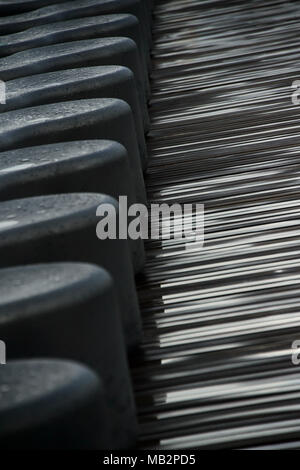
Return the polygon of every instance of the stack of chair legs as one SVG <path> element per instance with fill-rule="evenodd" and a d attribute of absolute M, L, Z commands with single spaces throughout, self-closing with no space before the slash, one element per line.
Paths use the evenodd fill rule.
<path fill-rule="evenodd" d="M 141 340 L 142 332 L 135 278 L 143 269 L 145 256 L 142 240 L 110 239 L 101 240 L 95 235 L 100 213 L 109 204 L 118 212 L 118 198 L 126 195 L 129 204 L 147 202 L 143 174 L 147 166 L 145 136 L 149 128 L 147 103 L 150 93 L 149 77 L 150 65 L 152 0 L 2 0 L 0 6 L 0 80 L 5 83 L 5 100 L 0 105 L 0 341 L 6 345 L 7 363 L 0 366 L 0 449 L 28 450 L 57 449 L 127 449 L 135 446 L 139 430 L 128 362 Z"/>

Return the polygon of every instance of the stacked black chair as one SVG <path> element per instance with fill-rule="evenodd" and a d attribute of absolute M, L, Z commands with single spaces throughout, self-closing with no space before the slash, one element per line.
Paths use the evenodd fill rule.
<path fill-rule="evenodd" d="M 0 434 L 1 450 L 70 450 L 77 449 L 82 450 L 105 449 L 113 447 L 113 440 L 104 388 L 103 384 L 97 375 L 87 367 L 74 362 L 50 359 L 29 360 L 12 361 L 0 370 L 1 391 L 0 410 L 1 423 Z"/>
<path fill-rule="evenodd" d="M 149 82 L 147 70 L 148 67 L 147 62 L 148 53 L 145 47 L 139 21 L 135 16 L 126 14 L 114 14 L 63 21 L 43 25 L 30 28 L 24 31 L 4 36 L 1 37 L 0 48 L 0 56 L 3 57 L 28 49 L 68 42 L 90 39 L 96 39 L 108 37 L 126 37 L 132 39 L 135 43 L 139 52 L 139 57 L 143 65 L 142 70 L 144 80 L 149 95 Z"/>
<path fill-rule="evenodd" d="M 5 99 L 0 106 L 0 341 L 6 345 L 7 363 L 0 366 L 0 450 L 79 449 L 127 449 L 136 446 L 139 429 L 127 357 L 139 346 L 142 335 L 141 321 L 135 283 L 135 274 L 142 272 L 145 260 L 143 240 L 99 239 L 97 228 L 108 206 L 115 210 L 118 231 L 118 197 L 127 196 L 128 205 L 146 202 L 143 172 L 147 166 L 145 135 L 149 128 L 148 109 L 152 2 L 141 0 L 13 0 L 0 2 L 0 80 L 6 84 Z"/>
<path fill-rule="evenodd" d="M 137 93 L 134 76 L 130 69 L 126 67 L 116 66 L 104 66 L 100 67 L 87 67 L 76 69 L 72 69 L 35 75 L 6 82 L 6 103 L 0 108 L 0 112 L 44 104 L 57 103 L 69 100 L 91 98 L 103 98 L 108 97 L 121 99 L 127 102 L 130 106 L 132 110 L 141 158 L 144 167 L 146 165 L 147 157 L 142 112 Z"/>

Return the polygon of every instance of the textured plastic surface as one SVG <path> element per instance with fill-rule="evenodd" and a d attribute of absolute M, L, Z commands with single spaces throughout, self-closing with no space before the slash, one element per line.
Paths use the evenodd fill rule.
<path fill-rule="evenodd" d="M 24 264 L 43 263 L 59 261 L 76 261 L 96 264 L 105 268 L 114 278 L 127 346 L 131 348 L 139 342 L 141 334 L 141 323 L 129 246 L 127 240 L 113 239 L 99 240 L 96 235 L 96 228 L 101 219 L 96 213 L 98 207 L 104 204 L 115 206 L 117 212 L 118 206 L 115 200 L 108 196 L 89 193 L 79 193 L 19 199 L 0 203 L 0 267 L 6 267 Z"/>
<path fill-rule="evenodd" d="M 36 145 L 76 140 L 97 139 L 103 139 L 114 140 L 124 145 L 128 152 L 131 174 L 131 183 L 135 189 L 137 198 L 141 203 L 146 201 L 145 189 L 141 163 L 134 123 L 130 107 L 124 101 L 116 99 L 92 99 L 45 105 L 7 112 L 0 115 L 0 150 L 2 151 Z"/>
<path fill-rule="evenodd" d="M 137 48 L 135 42 L 128 38 L 102 38 L 96 39 L 69 42 L 31 49 L 0 59 L 0 76 L 2 80 L 6 81 L 21 77 L 30 76 L 41 73 L 91 66 L 112 65 L 118 65 L 130 68 L 134 74 L 136 81 L 138 95 L 145 122 L 149 119 L 146 103 L 146 90 Z"/>
<path fill-rule="evenodd" d="M 145 9 L 144 0 L 73 0 L 68 2 L 48 6 L 17 15 L 0 18 L 0 30 L 2 34 L 6 34 L 24 30 L 33 26 L 45 24 L 57 21 L 107 14 L 124 13 L 129 13 L 135 16 L 139 19 L 142 28 L 145 45 L 149 49 L 151 42 L 151 33 L 150 14 L 149 10 Z"/>
<path fill-rule="evenodd" d="M 135 16 L 126 14 L 115 14 L 113 15 L 107 15 L 95 16 L 47 24 L 30 28 L 24 31 L 0 37 L 0 58 L 9 55 L 25 50 L 53 44 L 89 39 L 95 39 L 103 37 L 127 37 L 133 40 L 138 47 L 140 59 L 143 65 L 142 69 L 145 82 L 149 93 L 147 62 L 149 56 L 149 52 L 145 45 L 139 21 Z"/>
<path fill-rule="evenodd" d="M 1 338 L 8 346 L 10 359 L 29 357 L 61 357 L 81 362 L 89 366 L 99 374 L 103 381 L 108 407 L 108 414 L 112 429 L 114 448 L 124 448 L 134 445 L 137 433 L 136 412 L 126 356 L 126 352 L 121 322 L 112 279 L 104 269 L 92 265 L 73 263 L 53 263 L 4 269 L 0 269 L 0 324 Z"/>
<path fill-rule="evenodd" d="M 112 439 L 103 386 L 98 377 L 89 369 L 72 361 L 50 360 L 34 360 L 10 361 L 7 365 L 0 368 L 0 419 L 1 423 L 0 432 L 0 446 L 2 450 L 69 450 L 73 449 L 82 450 L 102 449 L 113 448 Z"/>
<path fill-rule="evenodd" d="M 79 141 L 59 143 L 14 150 L 0 153 L 0 201 L 33 196 L 75 192 L 91 192 L 108 194 L 118 200 L 119 196 L 128 196 L 128 206 L 136 202 L 136 198 L 130 179 L 130 172 L 127 152 L 125 148 L 116 142 L 110 141 L 90 140 L 92 141 Z M 135 272 L 140 271 L 144 265 L 145 254 L 142 240 L 129 240 Z"/>
<path fill-rule="evenodd" d="M 51 103 L 62 102 L 70 100 L 98 98 L 118 98 L 124 100 L 130 105 L 134 119 L 141 157 L 143 161 L 146 161 L 146 148 L 143 122 L 143 118 L 138 98 L 134 76 L 129 68 L 118 66 L 101 66 L 97 67 L 89 67 L 39 74 L 13 80 L 6 83 L 6 104 L 0 105 L 0 112 Z"/>

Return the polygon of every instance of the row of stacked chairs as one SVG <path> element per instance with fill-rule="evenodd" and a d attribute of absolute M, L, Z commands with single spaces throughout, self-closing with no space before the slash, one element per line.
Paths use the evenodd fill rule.
<path fill-rule="evenodd" d="M 129 204 L 146 202 L 144 175 L 147 164 L 145 136 L 149 128 L 148 101 L 150 90 L 152 0 L 1 0 L 0 5 L 0 79 L 5 92 L 0 109 L 0 341 L 6 345 L 7 363 L 0 366 L 0 449 L 127 449 L 135 446 L 139 430 L 128 362 L 141 340 L 142 328 L 134 276 L 143 269 L 145 258 L 144 246 L 141 240 L 99 240 L 96 235 L 99 207 L 110 203 L 118 210 L 118 197 L 126 194 Z"/>

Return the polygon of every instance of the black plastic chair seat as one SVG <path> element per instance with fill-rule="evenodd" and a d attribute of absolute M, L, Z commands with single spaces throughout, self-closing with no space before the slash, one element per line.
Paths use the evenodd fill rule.
<path fill-rule="evenodd" d="M 146 201 L 145 189 L 140 155 L 138 148 L 135 128 L 131 110 L 126 102 L 116 99 L 92 99 L 45 105 L 13 111 L 0 114 L 0 151 L 4 151 L 31 146 L 76 140 L 101 139 L 114 140 L 124 145 L 128 152 L 131 174 L 131 184 L 135 188 L 137 200 L 142 203 Z"/>
<path fill-rule="evenodd" d="M 113 447 L 105 394 L 102 383 L 95 373 L 88 368 L 70 361 L 54 360 L 40 360 L 32 360 L 10 361 L 6 366 L 0 366 L 0 450 L 106 450 Z"/>
<path fill-rule="evenodd" d="M 149 94 L 149 88 L 147 68 L 147 61 L 150 53 L 145 48 L 139 21 L 135 16 L 126 14 L 116 14 L 114 15 L 104 15 L 58 22 L 35 27 L 13 34 L 0 37 L 0 57 L 4 57 L 19 52 L 29 49 L 55 44 L 88 39 L 95 39 L 103 37 L 127 37 L 133 40 L 138 47 L 140 59 L 143 65 L 144 78 Z"/>
<path fill-rule="evenodd" d="M 102 38 L 65 43 L 31 49 L 0 59 L 0 79 L 6 81 L 47 72 L 92 66 L 113 65 L 118 65 L 127 67 L 132 70 L 135 76 L 138 94 L 145 124 L 148 125 L 149 118 L 146 103 L 145 85 L 139 60 L 136 44 L 129 38 Z"/>
<path fill-rule="evenodd" d="M 128 156 L 125 148 L 117 142 L 93 140 L 91 141 L 79 141 L 59 143 L 14 150 L 0 153 L 0 201 L 12 199 L 43 195 L 76 192 L 91 192 L 108 194 L 118 200 L 119 196 L 127 196 L 129 205 L 136 203 L 135 193 L 131 184 Z M 129 240 L 135 273 L 141 271 L 144 265 L 145 254 L 143 240 Z"/>
<path fill-rule="evenodd" d="M 0 269 L 0 336 L 7 346 L 10 360 L 22 357 L 60 357 L 84 363 L 97 372 L 102 379 L 107 399 L 109 420 L 111 424 L 114 448 L 124 448 L 134 445 L 137 434 L 136 412 L 126 356 L 126 352 L 120 316 L 116 299 L 113 281 L 106 271 L 93 265 L 73 263 L 54 263 Z M 1 370 L 0 372 L 0 391 L 1 389 Z"/>
<path fill-rule="evenodd" d="M 149 51 L 151 46 L 152 39 L 151 28 L 151 14 L 148 8 L 146 8 L 145 0 L 74 0 L 54 5 L 47 6 L 28 12 L 0 18 L 0 35 L 8 34 L 22 31 L 35 26 L 39 26 L 45 24 L 79 18 L 92 17 L 99 15 L 114 14 L 118 13 L 131 14 L 137 17 L 140 23 L 143 34 L 144 47 Z"/>
<path fill-rule="evenodd" d="M 144 162 L 147 158 L 147 156 L 142 115 L 136 89 L 134 77 L 130 69 L 118 66 L 103 66 L 101 67 L 91 67 L 53 72 L 26 77 L 13 80 L 6 83 L 6 104 L 0 105 L 0 112 L 3 112 L 33 106 L 79 99 L 104 98 L 118 98 L 127 102 L 131 108 L 135 123 L 141 157 Z"/>
<path fill-rule="evenodd" d="M 114 279 L 123 325 L 127 347 L 131 348 L 137 345 L 141 337 L 141 322 L 133 271 L 127 239 L 112 239 L 100 240 L 96 233 L 97 226 L 103 217 L 96 215 L 98 207 L 102 206 L 106 208 L 108 204 L 115 208 L 118 217 L 118 204 L 112 197 L 94 193 L 68 194 L 36 197 L 9 201 L 0 203 L 0 267 L 6 267 L 39 263 L 58 262 L 82 262 L 96 264 L 107 269 Z"/>
<path fill-rule="evenodd" d="M 56 4 L 39 8 L 38 4 L 38 0 L 28 2 L 25 0 L 21 6 L 19 2 L 10 2 L 6 1 L 4 6 L 7 7 L 9 2 L 11 10 L 14 6 L 14 13 L 16 13 L 18 7 L 18 12 L 23 11 L 22 13 L 0 18 L 0 30 L 2 34 L 6 34 L 24 30 L 33 26 L 45 24 L 53 22 L 99 15 L 120 13 L 131 14 L 138 18 L 146 33 L 145 41 L 149 42 L 150 34 L 150 17 L 149 10 L 142 7 L 145 0 L 75 0 L 64 2 L 52 2 Z M 10 12 L 6 7 L 6 13 Z M 36 3 L 36 9 L 33 9 Z M 4 13 L 4 7 L 1 12 Z M 27 12 L 24 13 L 26 7 Z"/>
<path fill-rule="evenodd" d="M 0 15 L 8 15 L 21 13 L 29 11 L 47 6 L 66 2 L 63 0 L 0 0 Z"/>

